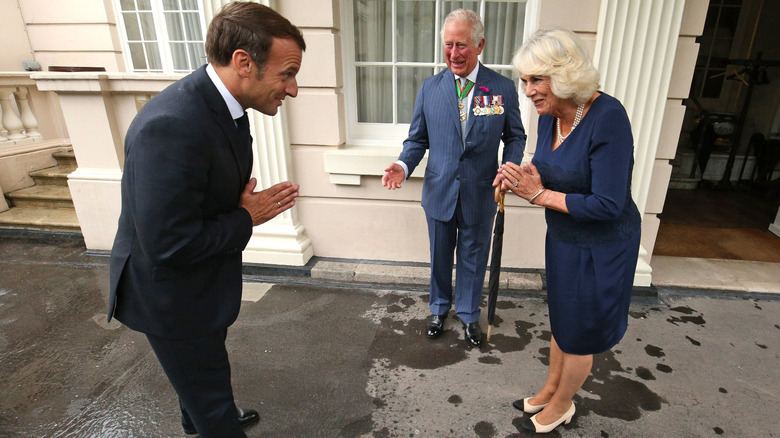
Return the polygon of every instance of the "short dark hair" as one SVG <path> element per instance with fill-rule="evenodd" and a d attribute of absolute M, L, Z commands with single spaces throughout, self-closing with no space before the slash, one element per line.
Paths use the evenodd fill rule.
<path fill-rule="evenodd" d="M 222 9 L 212 20 L 208 28 L 205 46 L 208 62 L 223 66 L 228 65 L 235 50 L 242 49 L 246 51 L 261 71 L 264 67 L 274 38 L 282 38 L 295 40 L 301 51 L 305 51 L 305 43 L 301 31 L 288 20 L 272 9 L 258 3 L 235 1 L 226 5 Z"/>

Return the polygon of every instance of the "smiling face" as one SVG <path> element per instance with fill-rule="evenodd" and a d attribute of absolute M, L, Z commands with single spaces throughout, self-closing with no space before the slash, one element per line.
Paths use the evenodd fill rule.
<path fill-rule="evenodd" d="M 470 26 L 466 23 L 455 20 L 451 20 L 445 25 L 444 34 L 444 50 L 445 60 L 448 67 L 453 73 L 459 76 L 464 77 L 471 73 L 478 63 L 478 56 L 482 53 L 485 41 L 483 38 L 476 47 L 472 39 Z"/>
<path fill-rule="evenodd" d="M 532 102 L 539 115 L 555 115 L 558 108 L 559 98 L 555 96 L 551 89 L 550 76 L 538 76 L 521 74 L 520 78 L 524 88 L 525 94 Z"/>
<path fill-rule="evenodd" d="M 302 54 L 301 50 L 295 41 L 291 39 L 274 38 L 270 49 L 268 58 L 262 71 L 258 71 L 256 67 L 246 88 L 242 99 L 238 99 L 244 108 L 253 108 L 267 115 L 272 116 L 276 114 L 283 101 L 287 96 L 296 97 L 298 90 L 296 76 L 301 66 Z"/>

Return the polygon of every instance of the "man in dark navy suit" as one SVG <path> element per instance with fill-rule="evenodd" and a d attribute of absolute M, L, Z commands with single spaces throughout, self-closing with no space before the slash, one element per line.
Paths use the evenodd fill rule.
<path fill-rule="evenodd" d="M 454 254 L 457 247 L 455 310 L 463 325 L 465 338 L 469 345 L 480 346 L 482 334 L 478 321 L 480 313 L 479 305 L 488 259 L 493 219 L 496 211 L 493 186 L 497 185 L 498 153 L 500 141 L 504 144 L 502 162 L 521 163 L 526 138 L 520 117 L 518 93 L 514 82 L 482 65 L 477 59 L 485 45 L 483 25 L 478 15 L 470 10 L 458 9 L 450 13 L 445 19 L 442 35 L 447 69 L 425 80 L 417 96 L 409 133 L 398 161 L 388 166 L 382 179 L 383 185 L 390 189 L 398 188 L 420 162 L 427 149 L 428 159 L 423 182 L 422 201 L 428 224 L 431 257 L 430 308 L 432 313 L 427 328 L 427 336 L 434 339 L 442 333 L 446 317 L 453 304 L 452 277 Z"/>
<path fill-rule="evenodd" d="M 225 6 L 209 25 L 206 42 L 207 64 L 155 96 L 142 108 L 128 129 L 125 142 L 125 166 L 121 185 L 122 209 L 111 257 L 108 320 L 114 317 L 130 328 L 145 333 L 166 375 L 179 396 L 183 431 L 205 437 L 245 437 L 242 428 L 259 420 L 258 411 L 237 409 L 234 400 L 225 341 L 228 327 L 236 320 L 241 303 L 242 283 L 242 252 L 251 237 L 253 226 L 264 223 L 294 205 L 299 186 L 287 181 L 255 193 L 256 179 L 251 178 L 252 152 L 246 108 L 252 108 L 270 116 L 276 114 L 286 96 L 297 96 L 297 77 L 305 44 L 300 30 L 272 9 L 256 3 L 235 2 Z"/>

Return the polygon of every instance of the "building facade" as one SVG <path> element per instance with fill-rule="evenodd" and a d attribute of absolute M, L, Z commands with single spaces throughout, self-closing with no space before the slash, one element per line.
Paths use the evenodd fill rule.
<path fill-rule="evenodd" d="M 257 227 L 243 257 L 246 263 L 305 265 L 312 256 L 397 262 L 429 262 L 427 227 L 420 203 L 424 165 L 420 165 L 402 190 L 388 191 L 379 182 L 386 166 L 397 158 L 404 140 L 417 89 L 424 78 L 446 68 L 441 53 L 440 29 L 444 14 L 459 6 L 477 10 L 484 17 L 487 43 L 481 62 L 516 79 L 509 65 L 514 49 L 536 29 L 554 26 L 572 29 L 587 43 L 601 76 L 601 89 L 622 101 L 630 116 L 635 142 L 635 163 L 632 193 L 643 217 L 642 242 L 634 284 L 648 287 L 652 280 L 651 258 L 666 193 L 685 112 L 683 101 L 688 95 L 708 6 L 708 0 L 593 0 L 461 1 L 275 0 L 269 4 L 302 29 L 306 41 L 297 99 L 287 99 L 279 115 L 270 117 L 254 112 L 250 120 L 255 141 L 254 174 L 264 187 L 288 179 L 301 185 L 297 206 L 270 222 Z M 87 249 L 110 250 L 119 213 L 124 134 L 135 114 L 148 99 L 190 70 L 203 63 L 202 43 L 209 20 L 225 2 L 218 0 L 21 0 L 0 4 L 0 22 L 7 34 L 0 65 L 4 133 L 18 130 L 12 116 L 33 112 L 39 129 L 22 124 L 20 140 L 0 136 L 0 189 L 7 192 L 21 182 L 11 174 L 31 166 L 23 162 L 70 139 L 79 168 L 67 178 Z M 510 196 L 506 212 L 503 267 L 531 269 L 544 268 L 544 210 Z M 535 151 L 536 112 L 521 93 L 520 106 L 528 137 L 526 160 Z M 99 67 L 106 71 L 50 72 L 50 67 Z M 21 89 L 30 96 L 31 111 L 22 109 Z M 39 130 L 40 138 L 27 135 Z"/>

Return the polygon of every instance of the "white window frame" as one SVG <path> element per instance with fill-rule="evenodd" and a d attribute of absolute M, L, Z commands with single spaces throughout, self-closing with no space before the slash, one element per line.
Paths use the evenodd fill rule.
<path fill-rule="evenodd" d="M 342 48 L 344 56 L 344 88 L 347 144 L 362 146 L 383 146 L 400 144 L 408 135 L 409 123 L 397 123 L 397 109 L 396 70 L 393 68 L 393 119 L 394 123 L 366 123 L 357 121 L 357 96 L 355 67 L 360 65 L 404 67 L 432 67 L 434 75 L 447 68 L 446 62 L 357 62 L 355 55 L 353 0 L 345 0 L 341 3 L 342 37 Z M 524 39 L 538 27 L 538 11 L 537 0 L 518 0 L 517 3 L 526 3 L 524 22 Z M 435 0 L 436 4 L 434 61 L 442 57 L 441 26 L 446 15 L 440 8 L 442 0 Z M 396 0 L 392 0 L 392 28 L 396 29 Z M 484 16 L 485 4 L 492 0 L 473 0 L 481 2 L 477 14 Z M 490 69 L 510 69 L 511 65 L 484 64 Z M 394 33 L 392 42 L 394 58 L 396 54 L 396 39 Z M 526 123 L 525 113 L 522 121 Z M 478 58 L 482 63 L 482 54 Z M 525 106 L 521 100 L 521 107 Z"/>
<path fill-rule="evenodd" d="M 154 70 L 150 69 L 142 70 L 135 70 L 132 58 L 120 0 L 113 0 L 118 28 L 121 30 L 121 35 L 123 50 L 123 55 L 128 71 L 134 72 L 153 73 L 188 73 L 192 70 L 178 70 L 174 69 L 172 54 L 170 48 L 170 43 L 162 0 L 149 0 L 151 4 L 151 12 L 153 16 L 154 26 L 157 37 L 156 43 L 160 54 L 162 66 L 162 70 Z M 198 10 L 199 22 L 205 45 L 205 41 L 207 28 L 204 14 L 203 1 L 198 1 Z M 206 63 L 205 59 L 200 63 L 195 63 L 199 66 Z M 147 52 L 145 46 L 143 51 Z"/>

